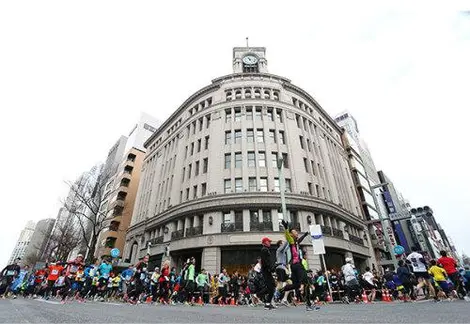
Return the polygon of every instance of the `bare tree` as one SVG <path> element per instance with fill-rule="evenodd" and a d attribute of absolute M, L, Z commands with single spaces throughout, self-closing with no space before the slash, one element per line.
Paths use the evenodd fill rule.
<path fill-rule="evenodd" d="M 101 169 L 101 167 L 95 167 L 98 168 L 82 175 L 78 181 L 67 183 L 70 189 L 69 198 L 65 203 L 64 206 L 71 217 L 73 217 L 77 222 L 82 241 L 85 244 L 88 251 L 86 261 L 91 263 L 98 243 L 98 239 L 101 232 L 110 225 L 110 220 L 115 217 L 115 213 L 108 213 L 107 204 L 102 203 L 107 199 L 104 193 L 107 180 L 101 173 L 96 171 Z"/>
<path fill-rule="evenodd" d="M 464 253 L 462 255 L 463 264 L 465 265 L 469 265 L 470 267 L 470 257 Z"/>
<path fill-rule="evenodd" d="M 75 219 L 67 215 L 67 211 L 64 205 L 59 214 L 59 215 L 54 225 L 54 228 L 49 238 L 48 245 L 42 258 L 47 258 L 53 257 L 59 260 L 66 260 L 71 251 L 78 247 L 81 241 L 81 236 L 78 225 Z"/>

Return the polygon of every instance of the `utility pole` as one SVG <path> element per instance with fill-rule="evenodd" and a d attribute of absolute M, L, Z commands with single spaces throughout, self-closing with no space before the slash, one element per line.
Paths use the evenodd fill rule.
<path fill-rule="evenodd" d="M 283 219 L 286 221 L 288 221 L 287 217 L 287 213 L 285 197 L 285 181 L 283 171 L 284 162 L 282 156 L 280 159 L 279 157 L 277 161 L 278 177 L 279 175 L 280 191 L 281 200 Z"/>
<path fill-rule="evenodd" d="M 390 241 L 388 230 L 388 227 L 386 222 L 379 207 L 378 201 L 376 196 L 375 194 L 375 190 L 376 188 L 380 188 L 385 186 L 389 184 L 387 183 L 381 183 L 381 184 L 373 186 L 370 187 L 372 191 L 372 195 L 376 206 L 379 217 L 379 218 L 384 236 L 384 238 L 387 248 L 391 254 L 392 262 L 396 271 L 397 267 L 398 269 L 398 264 L 396 256 Z"/>

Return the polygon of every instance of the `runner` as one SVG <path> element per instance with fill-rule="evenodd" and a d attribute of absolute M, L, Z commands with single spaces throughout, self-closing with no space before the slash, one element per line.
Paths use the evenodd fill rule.
<path fill-rule="evenodd" d="M 122 291 L 124 300 L 127 300 L 128 290 L 131 280 L 134 274 L 134 267 L 135 266 L 131 265 L 129 267 L 120 274 L 121 279 Z"/>
<path fill-rule="evenodd" d="M 107 291 L 109 278 L 113 267 L 111 263 L 111 259 L 109 257 L 105 257 L 102 262 L 98 269 L 99 277 L 98 284 L 99 296 L 100 301 L 103 301 Z"/>
<path fill-rule="evenodd" d="M 368 294 L 368 298 L 370 302 L 375 302 L 376 292 L 376 286 L 374 282 L 374 276 L 371 271 L 370 267 L 366 267 L 366 271 L 362 276 L 363 280 L 364 278 L 365 287 L 363 287 L 366 291 L 370 291 L 370 294 Z"/>
<path fill-rule="evenodd" d="M 55 284 L 56 281 L 62 273 L 64 269 L 62 265 L 60 263 L 56 263 L 54 259 L 52 259 L 52 261 L 49 266 L 48 269 L 48 273 L 47 279 L 48 283 L 47 288 L 45 292 L 44 297 L 47 301 L 50 297 L 50 293 L 52 292 L 52 296 L 55 296 L 57 290 Z"/>
<path fill-rule="evenodd" d="M 272 303 L 273 298 L 275 289 L 275 283 L 274 279 L 272 275 L 273 269 L 273 264 L 270 251 L 271 241 L 268 237 L 263 237 L 261 242 L 262 246 L 261 251 L 261 271 L 264 279 L 265 285 L 264 297 L 265 309 L 271 310 L 276 308 Z"/>
<path fill-rule="evenodd" d="M 2 279 L 0 287 L 0 294 L 2 295 L 2 299 L 6 297 L 9 291 L 11 285 L 15 278 L 19 275 L 20 271 L 21 270 L 19 265 L 18 264 L 21 260 L 21 258 L 16 258 L 13 263 L 7 266 L 1 271 L 0 276 Z"/>
<path fill-rule="evenodd" d="M 189 265 L 188 265 L 185 279 L 186 283 L 185 284 L 185 288 L 187 296 L 186 302 L 193 306 L 193 301 L 195 289 L 196 289 L 195 276 L 195 263 L 196 261 L 194 257 L 191 257 L 189 261 Z"/>
<path fill-rule="evenodd" d="M 163 263 L 163 265 L 161 273 L 159 280 L 159 296 L 160 302 L 164 304 L 168 304 L 169 293 L 170 285 L 170 261 L 166 259 Z"/>
<path fill-rule="evenodd" d="M 415 295 L 417 296 L 419 289 L 425 286 L 428 288 L 428 295 L 436 299 L 435 291 L 430 281 L 430 276 L 427 269 L 426 262 L 422 254 L 418 253 L 417 247 L 413 246 L 412 249 L 412 253 L 407 256 L 407 262 L 412 265 L 413 272 L 418 281 L 419 282 L 417 286 Z"/>
<path fill-rule="evenodd" d="M 206 304 L 209 302 L 208 298 L 208 294 L 207 294 L 209 286 L 209 281 L 207 273 L 205 269 L 202 269 L 201 271 L 196 278 L 197 290 L 199 294 L 202 299 L 204 304 Z"/>
<path fill-rule="evenodd" d="M 406 302 L 411 298 L 412 300 L 415 299 L 413 292 L 412 274 L 411 273 L 406 265 L 404 260 L 399 260 L 398 264 L 397 275 L 400 282 L 403 287 L 404 302 Z"/>
<path fill-rule="evenodd" d="M 457 262 L 453 258 L 448 256 L 446 251 L 442 250 L 440 253 L 441 257 L 436 262 L 441 265 L 445 270 L 449 278 L 452 282 L 458 294 L 460 299 L 462 299 L 466 296 L 466 292 L 464 286 L 462 282 L 461 276 L 457 268 Z"/>
<path fill-rule="evenodd" d="M 353 264 L 353 259 L 348 256 L 345 260 L 346 264 L 342 266 L 342 271 L 344 278 L 345 288 L 346 292 L 343 300 L 347 303 L 351 301 L 359 301 L 360 289 L 359 281 L 357 280 L 355 268 Z"/>
<path fill-rule="evenodd" d="M 144 292 L 144 288 L 145 282 L 147 276 L 149 255 L 145 255 L 143 259 L 136 264 L 135 269 L 134 277 L 133 278 L 134 282 L 134 286 L 132 291 L 128 293 L 128 297 L 130 297 L 129 301 L 134 304 L 136 304 L 139 300 L 140 295 Z"/>
<path fill-rule="evenodd" d="M 283 296 L 280 295 L 279 291 L 286 286 L 287 278 L 288 280 L 287 270 L 288 258 L 287 254 L 289 246 L 287 241 L 280 240 L 277 242 L 276 259 L 276 269 L 275 269 L 277 280 L 277 289 L 275 293 L 276 299 L 282 298 L 280 303 L 288 307 L 289 305 L 287 300 L 288 292 L 284 292 Z"/>
<path fill-rule="evenodd" d="M 292 284 L 287 285 L 279 291 L 281 295 L 288 291 L 294 290 L 298 299 L 301 296 L 300 291 L 301 284 L 304 283 L 304 295 L 308 297 L 310 296 L 310 292 L 308 288 L 307 275 L 302 265 L 302 252 L 299 245 L 310 232 L 305 232 L 300 238 L 298 232 L 294 229 L 289 229 L 287 221 L 283 220 L 281 222 L 284 227 L 285 231 L 285 236 L 287 241 L 289 245 L 291 257 L 290 261 L 291 275 Z M 310 298 L 306 298 L 306 311 L 314 310 L 318 310 L 320 307 L 312 307 L 311 303 Z"/>
<path fill-rule="evenodd" d="M 436 289 L 441 290 L 444 292 L 447 297 L 448 298 L 452 299 L 453 298 L 451 288 L 450 290 L 449 284 L 447 281 L 448 274 L 444 268 L 438 266 L 436 260 L 431 260 L 430 262 L 431 266 L 428 271 L 430 275 L 432 275 L 433 278 L 435 283 Z M 436 298 L 436 302 L 440 299 Z M 438 297 L 439 293 L 435 295 Z"/>

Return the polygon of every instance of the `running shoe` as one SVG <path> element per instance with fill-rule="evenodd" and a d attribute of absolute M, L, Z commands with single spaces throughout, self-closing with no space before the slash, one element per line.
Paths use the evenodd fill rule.
<path fill-rule="evenodd" d="M 280 304 L 287 307 L 290 307 L 290 305 L 287 300 L 282 300 Z"/>

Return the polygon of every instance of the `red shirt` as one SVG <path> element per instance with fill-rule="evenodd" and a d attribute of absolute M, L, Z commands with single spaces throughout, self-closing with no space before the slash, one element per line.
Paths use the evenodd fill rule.
<path fill-rule="evenodd" d="M 55 281 L 60 275 L 64 268 L 60 265 L 54 264 L 49 266 L 49 275 L 47 279 L 50 281 Z"/>
<path fill-rule="evenodd" d="M 46 273 L 45 269 L 40 269 L 36 271 L 35 276 L 35 283 L 41 283 L 43 280 L 46 274 Z"/>
<path fill-rule="evenodd" d="M 442 265 L 443 269 L 444 268 L 448 275 L 450 275 L 457 272 L 457 268 L 456 270 L 457 265 L 455 260 L 451 257 L 442 257 L 438 259 L 438 263 Z"/>

